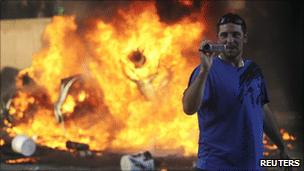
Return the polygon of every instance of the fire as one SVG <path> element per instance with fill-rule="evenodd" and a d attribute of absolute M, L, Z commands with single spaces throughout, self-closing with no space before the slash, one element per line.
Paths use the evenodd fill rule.
<path fill-rule="evenodd" d="M 191 17 L 185 18 L 174 24 L 169 25 L 160 21 L 153 4 L 149 2 L 142 2 L 131 5 L 130 9 L 118 10 L 118 16 L 110 22 L 97 18 L 88 20 L 88 25 L 85 29 L 80 31 L 73 16 L 60 16 L 54 17 L 51 23 L 46 27 L 43 39 L 45 43 L 44 48 L 33 56 L 32 66 L 22 71 L 19 75 L 19 82 L 26 73 L 32 80 L 32 85 L 28 88 L 19 85 L 19 91 L 13 101 L 10 113 L 14 116 L 18 116 L 15 125 L 8 130 L 11 136 L 18 134 L 25 134 L 36 137 L 36 143 L 55 148 L 65 149 L 65 142 L 69 140 L 89 144 L 91 149 L 98 150 L 126 151 L 149 150 L 156 152 L 175 150 L 181 151 L 182 155 L 194 155 L 197 150 L 198 126 L 196 117 L 186 117 L 182 110 L 181 98 L 188 81 L 189 75 L 197 62 L 197 48 L 205 27 L 203 23 L 197 19 Z M 62 124 L 57 122 L 54 115 L 54 104 L 59 96 L 61 80 L 78 74 L 82 75 L 82 80 L 77 80 L 71 87 L 61 109 L 64 120 Z"/>
<path fill-rule="evenodd" d="M 6 142 L 2 139 L 0 139 L 0 146 L 4 145 L 5 143 Z"/>
<path fill-rule="evenodd" d="M 293 149 L 294 147 L 293 143 L 296 139 L 296 137 L 287 132 L 285 129 L 281 128 L 280 131 L 281 136 L 285 143 L 286 143 L 286 147 L 289 149 Z M 264 149 L 269 150 L 264 152 L 264 156 L 268 156 L 270 155 L 269 151 L 273 151 L 278 150 L 278 148 L 275 144 L 271 143 L 270 139 L 264 135 L 263 138 Z"/>
<path fill-rule="evenodd" d="M 192 6 L 193 5 L 193 1 L 191 0 L 179 0 L 178 2 L 186 6 Z"/>
<path fill-rule="evenodd" d="M 22 118 L 24 115 L 24 111 L 28 108 L 30 104 L 33 104 L 35 100 L 34 98 L 29 96 L 23 92 L 18 92 L 17 94 L 17 98 L 14 99 L 13 104 L 15 106 L 9 109 L 9 113 L 15 117 L 16 118 Z M 27 99 L 25 102 L 24 99 Z"/>
<path fill-rule="evenodd" d="M 69 95 L 66 100 L 62 107 L 63 112 L 67 112 L 71 113 L 73 112 L 76 105 L 76 102 L 75 102 L 73 97 Z"/>
<path fill-rule="evenodd" d="M 13 164 L 28 163 L 33 163 L 37 162 L 37 159 L 35 158 L 20 158 L 16 159 L 6 160 L 5 163 L 9 164 Z"/>
<path fill-rule="evenodd" d="M 285 129 L 280 129 L 280 132 L 282 136 L 283 140 L 287 141 L 291 141 L 289 140 L 294 141 L 297 139 L 293 136 L 294 135 L 289 134 Z"/>
<path fill-rule="evenodd" d="M 79 102 L 83 102 L 85 99 L 87 95 L 86 94 L 84 91 L 81 91 L 78 96 L 78 100 Z"/>

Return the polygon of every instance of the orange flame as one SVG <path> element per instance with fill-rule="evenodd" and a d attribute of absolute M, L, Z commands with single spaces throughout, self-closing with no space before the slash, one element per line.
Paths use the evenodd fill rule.
<path fill-rule="evenodd" d="M 179 0 L 178 2 L 186 6 L 192 6 L 193 4 L 193 0 Z"/>
<path fill-rule="evenodd" d="M 293 149 L 294 147 L 292 143 L 293 142 L 296 140 L 296 137 L 287 132 L 285 129 L 281 128 L 280 131 L 281 136 L 284 141 L 285 142 L 288 149 Z M 278 150 L 278 148 L 275 144 L 271 143 L 269 138 L 264 135 L 263 138 L 263 142 L 265 149 L 269 150 L 270 151 Z M 266 156 L 270 155 L 270 153 L 268 152 L 264 152 L 265 157 Z"/>
<path fill-rule="evenodd" d="M 295 141 L 296 139 L 293 135 L 289 134 L 285 129 L 280 129 L 280 132 L 282 136 L 283 140 L 288 141 Z"/>
<path fill-rule="evenodd" d="M 133 4 L 129 10 L 118 10 L 118 16 L 111 22 L 107 22 L 100 19 L 93 19 L 84 32 L 79 31 L 74 16 L 54 17 L 52 21 L 46 28 L 43 39 L 46 43 L 43 49 L 33 56 L 32 66 L 22 71 L 19 76 L 29 75 L 37 85 L 35 90 L 28 91 L 23 87 L 19 87 L 20 91 L 14 99 L 10 111 L 11 115 L 18 115 L 17 122 L 14 127 L 8 129 L 11 136 L 18 134 L 26 134 L 36 137 L 37 143 L 52 147 L 64 149 L 67 140 L 90 144 L 90 149 L 101 150 L 123 151 L 150 150 L 156 153 L 164 151 L 178 151 L 184 155 L 191 155 L 196 153 L 197 147 L 198 130 L 196 117 L 187 118 L 182 112 L 181 99 L 194 63 L 187 59 L 196 58 L 198 45 L 205 27 L 202 23 L 189 17 L 171 25 L 160 22 L 154 5 L 147 3 Z M 77 74 L 82 74 L 83 81 L 77 81 L 72 87 L 61 109 L 64 119 L 64 125 L 57 123 L 54 116 L 53 106 L 58 97 L 61 79 L 72 76 Z M 138 55 L 130 58 L 133 54 Z"/>
<path fill-rule="evenodd" d="M 0 146 L 4 145 L 5 143 L 4 139 L 1 139 L 0 137 Z"/>
<path fill-rule="evenodd" d="M 10 164 L 26 163 L 33 163 L 37 162 L 37 159 L 33 158 L 20 158 L 16 159 L 6 160 L 5 163 Z"/>

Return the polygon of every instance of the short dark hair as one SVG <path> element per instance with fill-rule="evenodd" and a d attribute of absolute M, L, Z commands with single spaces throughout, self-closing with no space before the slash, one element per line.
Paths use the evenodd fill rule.
<path fill-rule="evenodd" d="M 219 32 L 219 26 L 224 24 L 231 23 L 239 25 L 241 25 L 242 30 L 245 35 L 247 33 L 247 29 L 245 21 L 243 18 L 236 14 L 230 13 L 228 13 L 224 15 L 218 20 L 217 27 L 217 32 Z"/>

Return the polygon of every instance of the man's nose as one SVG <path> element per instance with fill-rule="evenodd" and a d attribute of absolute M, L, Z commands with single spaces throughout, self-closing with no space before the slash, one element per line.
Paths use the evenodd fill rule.
<path fill-rule="evenodd" d="M 233 36 L 230 34 L 228 34 L 227 41 L 228 43 L 232 43 L 234 40 Z"/>

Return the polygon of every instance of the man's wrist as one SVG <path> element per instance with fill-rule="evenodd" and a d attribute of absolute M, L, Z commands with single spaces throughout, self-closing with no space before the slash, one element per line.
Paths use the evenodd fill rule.
<path fill-rule="evenodd" d="M 205 80 L 207 78 L 209 71 L 207 70 L 203 71 L 200 71 L 199 74 L 198 74 L 200 79 Z"/>
<path fill-rule="evenodd" d="M 204 74 L 208 74 L 209 72 L 209 68 L 205 67 L 200 67 L 200 71 L 199 74 L 203 75 Z"/>
<path fill-rule="evenodd" d="M 282 153 L 285 149 L 285 145 L 282 143 L 278 145 L 278 148 Z"/>

